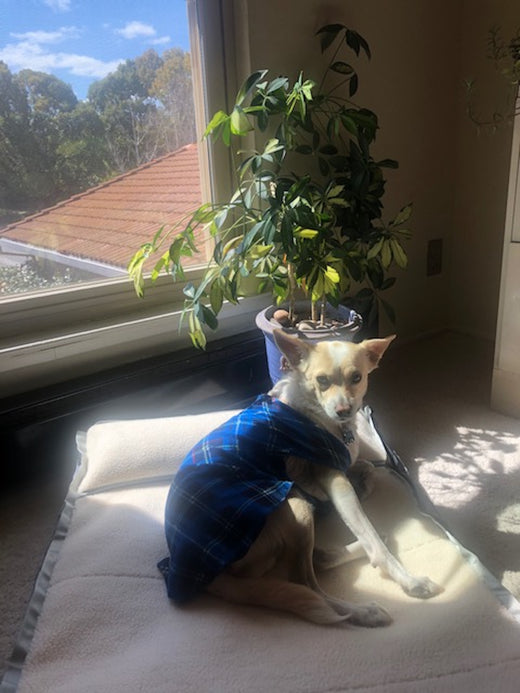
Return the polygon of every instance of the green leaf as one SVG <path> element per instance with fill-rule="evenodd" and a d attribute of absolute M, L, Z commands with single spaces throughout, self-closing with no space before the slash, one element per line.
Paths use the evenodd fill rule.
<path fill-rule="evenodd" d="M 343 61 L 336 61 L 330 65 L 330 69 L 335 72 L 345 75 L 350 75 L 355 74 L 354 68 L 349 64 Z"/>
<path fill-rule="evenodd" d="M 161 271 L 167 267 L 169 260 L 169 254 L 167 251 L 157 262 L 154 267 L 151 273 L 151 277 L 152 283 L 156 281 Z"/>
<path fill-rule="evenodd" d="M 360 51 L 360 43 L 358 34 L 354 31 L 347 29 L 345 37 L 346 42 L 353 51 L 358 55 Z"/>
<path fill-rule="evenodd" d="M 207 306 L 200 304 L 202 312 L 203 322 L 211 329 L 215 330 L 218 326 L 218 321 L 213 311 Z"/>
<path fill-rule="evenodd" d="M 359 56 L 360 50 L 362 48 L 366 54 L 369 59 L 371 58 L 371 52 L 368 44 L 366 40 L 357 32 L 353 30 L 346 29 L 345 41 L 354 52 Z"/>
<path fill-rule="evenodd" d="M 211 307 L 215 315 L 219 313 L 222 307 L 224 298 L 222 289 L 218 282 L 219 281 L 214 281 L 211 286 L 209 294 L 210 301 Z"/>
<path fill-rule="evenodd" d="M 332 282 L 337 285 L 340 281 L 340 275 L 337 270 L 333 267 L 329 265 L 327 265 L 325 272 L 325 276 Z"/>
<path fill-rule="evenodd" d="M 184 287 L 183 292 L 186 297 L 190 299 L 194 299 L 195 295 L 195 289 L 194 284 L 190 282 Z"/>
<path fill-rule="evenodd" d="M 399 242 L 399 241 L 393 238 L 390 241 L 393 256 L 396 263 L 400 268 L 405 269 L 408 263 L 408 259 L 406 253 Z"/>
<path fill-rule="evenodd" d="M 381 286 L 381 290 L 386 290 L 390 288 L 394 285 L 396 281 L 396 277 L 387 277 L 383 282 Z"/>
<path fill-rule="evenodd" d="M 231 133 L 237 135 L 242 136 L 254 129 L 249 120 L 241 107 L 237 105 L 232 111 L 230 119 L 230 123 Z"/>
<path fill-rule="evenodd" d="M 294 235 L 300 238 L 307 239 L 311 239 L 316 237 L 319 233 L 319 231 L 312 229 L 306 228 L 302 228 L 294 233 Z"/>
<path fill-rule="evenodd" d="M 203 350 L 205 349 L 207 342 L 206 336 L 200 327 L 199 329 L 193 330 L 189 332 L 190 337 L 193 344 L 196 348 Z"/>
<path fill-rule="evenodd" d="M 200 321 L 192 309 L 188 311 L 189 330 L 189 334 L 193 344 L 196 348 L 203 349 L 205 348 L 207 341 L 204 333 L 202 329 Z"/>
<path fill-rule="evenodd" d="M 389 240 L 384 240 L 382 245 L 381 252 L 381 262 L 384 268 L 388 268 L 391 263 L 392 259 L 392 251 Z"/>
<path fill-rule="evenodd" d="M 392 159 L 385 159 L 377 162 L 376 163 L 377 166 L 387 168 L 395 169 L 399 168 L 399 165 L 397 161 Z"/>
<path fill-rule="evenodd" d="M 384 239 L 380 239 L 376 244 L 370 247 L 367 253 L 367 259 L 371 259 L 375 257 L 381 252 L 384 241 Z"/>
<path fill-rule="evenodd" d="M 410 217 L 412 213 L 412 205 L 410 204 L 402 208 L 390 225 L 392 226 L 401 224 L 407 221 Z"/>
<path fill-rule="evenodd" d="M 316 33 L 316 35 L 320 36 L 321 51 L 324 52 L 334 41 L 340 32 L 345 29 L 344 25 L 340 24 L 331 24 L 321 27 Z"/>
<path fill-rule="evenodd" d="M 338 152 L 337 147 L 331 144 L 327 144 L 320 147 L 319 152 L 324 155 L 331 156 L 336 155 Z"/>
<path fill-rule="evenodd" d="M 270 94 L 279 90 L 279 89 L 283 89 L 287 88 L 288 84 L 288 79 L 285 77 L 278 77 L 270 82 L 266 90 L 266 94 Z"/>
<path fill-rule="evenodd" d="M 221 127 L 224 122 L 229 118 L 228 114 L 221 109 L 214 114 L 206 128 L 203 137 L 205 138 L 209 136 L 216 129 Z"/>
<path fill-rule="evenodd" d="M 358 136 L 358 126 L 355 120 L 350 116 L 346 114 L 341 114 L 341 121 L 346 130 L 351 134 L 356 137 Z"/>
<path fill-rule="evenodd" d="M 182 237 L 177 237 L 170 246 L 168 253 L 169 253 L 169 257 L 172 263 L 176 265 L 179 263 L 181 255 L 182 247 L 184 242 Z"/>
<path fill-rule="evenodd" d="M 359 33 L 355 32 L 357 36 L 358 40 L 366 55 L 368 59 L 371 59 L 371 51 L 368 42 Z"/>
<path fill-rule="evenodd" d="M 358 77 L 356 73 L 354 73 L 351 78 L 349 84 L 349 93 L 350 97 L 354 96 L 358 90 L 358 86 L 359 82 Z"/>
<path fill-rule="evenodd" d="M 272 154 L 284 150 L 284 146 L 278 138 L 272 138 L 265 144 L 263 155 Z"/>
<path fill-rule="evenodd" d="M 252 91 L 255 87 L 265 76 L 269 70 L 258 70 L 249 75 L 242 85 L 237 95 L 236 102 L 237 105 L 241 105 L 243 102 Z"/>

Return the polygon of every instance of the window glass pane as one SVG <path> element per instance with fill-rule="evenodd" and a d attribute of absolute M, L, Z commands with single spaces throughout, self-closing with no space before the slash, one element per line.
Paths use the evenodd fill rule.
<path fill-rule="evenodd" d="M 141 244 L 151 239 L 160 226 L 172 224 L 202 202 L 195 126 L 191 62 L 186 1 L 86 0 L 3 0 L 3 20 L 0 26 L 0 297 L 73 283 L 125 276 L 128 261 Z"/>

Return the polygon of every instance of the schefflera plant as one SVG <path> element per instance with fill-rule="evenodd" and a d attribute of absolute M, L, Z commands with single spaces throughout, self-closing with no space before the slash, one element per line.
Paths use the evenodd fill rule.
<path fill-rule="evenodd" d="M 327 303 L 337 306 L 346 296 L 371 319 L 381 304 L 392 321 L 396 320 L 392 306 L 379 295 L 396 283 L 391 269 L 407 267 L 407 255 L 402 242 L 411 236 L 406 226 L 412 207 L 407 204 L 388 225 L 382 219 L 385 184 L 383 170 L 399 166 L 394 159 L 374 160 L 371 150 L 378 128 L 377 114 L 353 102 L 360 81 L 353 65 L 340 57 L 345 52 L 359 59 L 362 53 L 368 60 L 372 56 L 367 41 L 357 32 L 341 24 L 331 24 L 318 30 L 322 52 L 333 51 L 320 84 L 299 74 L 294 81 L 283 75 L 269 80 L 267 70 L 255 71 L 245 80 L 229 113 L 220 110 L 212 117 L 204 136 L 218 140 L 231 150 L 236 186 L 228 201 L 205 203 L 173 227 L 161 228 L 150 242 L 144 244 L 133 257 L 128 268 L 138 295 L 144 295 L 143 265 L 151 255 L 160 254 L 150 277 L 153 283 L 164 270 L 176 281 L 186 281 L 185 259 L 200 251 L 194 233 L 204 226 L 215 241 L 212 256 L 197 282 L 186 282 L 183 314 L 188 316 L 189 332 L 194 345 L 203 348 L 206 343 L 205 328 L 216 329 L 223 302 L 237 303 L 246 293 L 272 291 L 275 303 L 287 302 L 292 321 L 295 297 L 303 295 L 310 299 L 312 321 L 325 323 Z M 257 149 L 243 151 L 244 137 L 253 133 Z"/>

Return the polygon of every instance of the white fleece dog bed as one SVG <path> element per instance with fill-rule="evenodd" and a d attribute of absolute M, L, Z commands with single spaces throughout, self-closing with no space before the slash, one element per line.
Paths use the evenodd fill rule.
<path fill-rule="evenodd" d="M 370 691 L 374 693 L 481 692 L 516 693 L 520 688 L 520 625 L 484 582 L 477 559 L 466 555 L 431 518 L 420 514 L 409 486 L 387 468 L 379 468 L 377 489 L 365 505 L 372 520 L 407 567 L 418 575 L 426 574 L 445 588 L 445 592 L 428 602 L 410 598 L 363 559 L 319 576 L 327 591 L 357 601 L 377 600 L 391 612 L 395 622 L 387 628 L 324 627 L 310 624 L 291 615 L 257 608 L 229 605 L 206 594 L 181 609 L 169 602 L 156 563 L 167 553 L 163 530 L 164 502 L 172 476 L 188 449 L 202 436 L 234 413 L 219 413 L 151 420 L 98 423 L 78 438 L 83 458 L 70 490 L 60 523 L 39 577 L 20 640 L 1 688 L 2 693 L 149 693 L 217 693 Z M 332 517 L 326 535 L 341 530 Z"/>

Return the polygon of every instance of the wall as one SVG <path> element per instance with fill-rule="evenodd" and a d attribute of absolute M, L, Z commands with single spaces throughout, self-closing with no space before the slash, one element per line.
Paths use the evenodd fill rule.
<path fill-rule="evenodd" d="M 398 313 L 397 331 L 401 337 L 411 337 L 450 327 L 493 339 L 495 333 L 511 136 L 507 127 L 492 136 L 479 134 L 465 115 L 464 77 L 481 76 L 484 88 L 479 102 L 485 112 L 497 95 L 486 85 L 498 82 L 485 58 L 487 31 L 495 23 L 514 27 L 515 0 L 391 0 L 366 0 L 362 3 L 352 0 L 286 0 L 282 3 L 250 0 L 242 2 L 249 16 L 249 64 L 252 69 L 267 68 L 295 76 L 302 67 L 308 77 L 320 77 L 322 66 L 315 31 L 325 23 L 339 21 L 350 25 L 364 35 L 372 47 L 372 61 L 361 65 L 357 101 L 376 111 L 381 124 L 375 154 L 398 159 L 401 169 L 388 172 L 386 207 L 389 219 L 404 204 L 413 201 L 413 239 L 408 243 L 409 269 L 399 273 L 397 285 L 386 295 Z M 428 240 L 442 237 L 444 244 L 443 270 L 440 275 L 426 277 L 426 256 Z M 385 323 L 382 332 L 391 328 Z"/>

